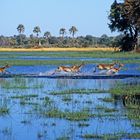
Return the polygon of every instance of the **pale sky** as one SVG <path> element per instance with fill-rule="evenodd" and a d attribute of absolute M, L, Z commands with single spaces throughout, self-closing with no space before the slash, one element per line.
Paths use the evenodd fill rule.
<path fill-rule="evenodd" d="M 115 0 L 0 0 L 0 35 L 10 36 L 19 34 L 18 33 L 16 28 L 19 24 L 23 24 L 25 27 L 25 35 L 29 35 L 33 33 L 33 29 L 35 26 L 39 26 L 41 28 L 41 32 L 40 36 L 42 36 L 46 31 L 50 31 L 52 35 L 57 36 L 59 35 L 59 29 L 63 27 L 67 29 L 67 35 L 69 35 L 68 29 L 72 26 L 76 26 L 78 30 L 77 36 L 83 35 L 83 36 L 87 35 L 100 36 L 103 34 L 106 34 L 110 36 L 116 35 L 118 33 L 111 33 L 110 29 L 109 29 L 107 24 L 109 23 L 108 16 L 110 8 L 110 6 L 113 2 Z"/>

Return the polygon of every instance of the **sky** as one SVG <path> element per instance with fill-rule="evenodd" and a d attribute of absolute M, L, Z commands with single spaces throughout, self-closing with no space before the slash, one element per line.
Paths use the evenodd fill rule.
<path fill-rule="evenodd" d="M 108 21 L 108 16 L 111 4 L 112 4 L 114 0 L 0 0 L 0 35 L 9 36 L 17 35 L 18 34 L 17 30 L 17 26 L 22 23 L 25 27 L 25 32 L 23 33 L 28 36 L 33 33 L 33 29 L 35 26 L 39 26 L 41 30 L 41 32 L 40 36 L 41 36 L 47 31 L 51 32 L 52 36 L 59 36 L 59 29 L 64 27 L 67 31 L 67 35 L 69 35 L 69 30 L 71 26 L 73 26 L 77 27 L 78 31 L 76 35 L 79 36 L 84 35 L 82 36 L 91 35 L 100 37 L 101 35 L 106 34 L 109 36 L 113 36 L 118 34 L 116 33 L 111 33 L 110 29 L 108 27 L 109 19 Z"/>

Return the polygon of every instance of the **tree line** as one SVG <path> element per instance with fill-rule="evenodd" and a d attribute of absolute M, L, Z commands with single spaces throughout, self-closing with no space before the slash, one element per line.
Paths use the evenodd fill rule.
<path fill-rule="evenodd" d="M 37 47 L 118 47 L 120 46 L 119 41 L 122 37 L 122 35 L 119 35 L 115 37 L 110 37 L 105 34 L 104 34 L 100 37 L 96 37 L 91 35 L 81 36 L 75 37 L 75 35 L 78 31 L 78 29 L 74 26 L 73 26 L 68 30 L 71 35 L 72 36 L 67 36 L 67 30 L 64 28 L 60 28 L 59 31 L 59 37 L 53 36 L 52 37 L 51 32 L 47 31 L 44 32 L 43 36 L 39 36 L 39 35 L 41 32 L 41 30 L 39 26 L 34 27 L 33 29 L 33 33 L 28 37 L 24 34 L 25 30 L 25 26 L 23 24 L 19 24 L 17 27 L 18 35 L 10 36 L 11 37 L 0 36 L 0 46 L 3 47 L 17 47 L 21 48 L 22 47 L 26 48 Z"/>
<path fill-rule="evenodd" d="M 114 0 L 110 8 L 109 16 L 108 17 L 110 22 L 108 25 L 110 29 L 112 32 L 116 31 L 120 32 L 120 35 L 113 37 L 109 37 L 105 34 L 104 34 L 100 37 L 96 37 L 91 35 L 81 36 L 75 37 L 75 35 L 78 31 L 78 29 L 74 26 L 73 26 L 68 30 L 71 35 L 72 36 L 67 36 L 67 30 L 64 28 L 60 28 L 59 31 L 60 36 L 59 37 L 53 36 L 52 35 L 49 31 L 44 32 L 44 36 L 40 36 L 38 35 L 42 32 L 39 26 L 34 27 L 33 30 L 33 34 L 32 34 L 28 37 L 24 34 L 25 28 L 23 24 L 19 24 L 17 28 L 17 30 L 19 34 L 18 35 L 10 36 L 11 37 L 0 36 L 0 46 L 3 47 L 7 46 L 10 47 L 24 47 L 28 48 L 33 47 L 101 47 L 119 47 L 123 51 L 130 51 L 136 49 L 140 46 L 140 0 Z"/>

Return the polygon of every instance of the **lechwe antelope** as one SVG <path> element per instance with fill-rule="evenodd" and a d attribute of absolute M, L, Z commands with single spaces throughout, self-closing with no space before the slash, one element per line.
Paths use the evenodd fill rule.
<path fill-rule="evenodd" d="M 71 66 L 60 66 L 54 71 L 59 72 L 63 71 L 66 72 L 79 72 L 79 71 L 84 65 L 84 63 L 83 63 L 79 65 L 74 65 L 70 67 Z"/>
<path fill-rule="evenodd" d="M 114 67 L 108 70 L 107 73 L 108 74 L 114 74 L 119 72 L 124 65 L 125 64 L 119 64 L 119 67 L 117 68 Z"/>
<path fill-rule="evenodd" d="M 72 66 L 72 72 L 79 72 L 81 68 L 86 64 L 83 63 L 79 65 L 76 65 Z"/>
<path fill-rule="evenodd" d="M 108 70 L 113 68 L 116 64 L 117 63 L 112 63 L 114 64 L 98 64 L 96 67 L 101 70 Z"/>
<path fill-rule="evenodd" d="M 4 73 L 7 72 L 6 69 L 10 67 L 10 65 L 6 64 L 5 66 L 2 67 L 0 67 L 0 73 Z M 9 73 L 9 72 L 8 73 Z"/>
<path fill-rule="evenodd" d="M 72 67 L 66 66 L 59 66 L 56 70 L 56 72 L 62 72 L 60 71 L 68 72 L 72 72 Z"/>

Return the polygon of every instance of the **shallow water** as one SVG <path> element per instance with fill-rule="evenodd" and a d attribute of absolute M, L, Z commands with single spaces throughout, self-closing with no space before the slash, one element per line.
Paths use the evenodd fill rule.
<path fill-rule="evenodd" d="M 1 126 L 0 131 L 0 139 L 5 140 L 23 140 L 28 137 L 28 139 L 33 140 L 43 139 L 44 140 L 48 139 L 55 140 L 62 137 L 68 137 L 72 140 L 83 140 L 82 136 L 86 134 L 111 134 L 123 132 L 126 133 L 140 133 L 139 129 L 131 125 L 136 121 L 129 119 L 126 115 L 129 111 L 123 104 L 121 97 L 116 97 L 107 92 L 105 93 L 75 94 L 76 93 L 70 94 L 66 93 L 62 95 L 51 95 L 52 92 L 68 90 L 83 89 L 90 89 L 107 90 L 116 85 L 117 83 L 122 82 L 128 83 L 129 81 L 133 82 L 137 81 L 139 83 L 139 79 L 129 79 L 117 80 L 112 79 L 101 80 L 103 79 L 96 80 L 92 79 L 88 80 L 84 79 L 48 79 L 44 78 L 40 79 L 34 78 L 9 78 L 5 79 L 0 79 L 0 107 L 7 106 L 10 110 L 9 114 L 0 115 L 0 122 Z M 83 110 L 87 110 L 91 113 L 96 115 L 85 120 L 77 121 L 68 120 L 64 118 L 43 116 L 39 110 L 40 106 L 44 110 L 56 108 L 64 112 L 74 112 Z M 27 99 L 17 98 L 12 98 L 12 96 L 27 95 L 32 95 L 30 94 L 39 95 L 36 97 L 31 97 Z M 44 106 L 44 97 L 48 97 L 53 103 L 49 105 Z M 101 109 L 101 107 L 108 108 L 112 108 L 117 110 L 117 111 L 109 113 Z M 114 98 L 114 102 L 104 102 L 102 99 L 106 97 Z M 89 124 L 86 126 L 79 126 L 80 122 L 81 123 Z M 68 99 L 70 100 L 63 100 Z"/>
<path fill-rule="evenodd" d="M 91 57 L 93 58 L 89 57 L 88 58 L 86 57 L 55 57 L 41 56 L 18 56 L 14 57 L 11 59 L 16 60 L 28 60 L 26 61 L 35 60 L 59 60 L 63 61 L 70 60 L 70 61 L 72 60 L 87 61 L 95 61 L 99 62 L 102 61 L 100 62 L 104 61 L 108 61 L 110 63 L 113 61 L 129 60 L 140 60 L 140 58 L 95 58 Z M 3 60 L 10 60 L 11 58 L 9 58 L 1 57 L 0 59 Z"/>
<path fill-rule="evenodd" d="M 72 140 L 83 140 L 82 136 L 89 134 L 99 135 L 106 134 L 112 134 L 116 135 L 120 133 L 123 133 L 122 139 L 128 139 L 128 133 L 140 133 L 139 127 L 135 127 L 134 125 L 137 121 L 128 115 L 135 115 L 134 111 L 139 112 L 139 110 L 133 109 L 129 109 L 125 106 L 121 96 L 116 96 L 109 93 L 108 90 L 113 87 L 120 83 L 125 83 L 136 84 L 140 85 L 140 78 L 113 79 L 65 79 L 61 78 L 57 79 L 41 78 L 0 78 L 0 108 L 9 108 L 9 113 L 0 113 L 0 140 L 23 140 L 27 139 L 32 140 L 56 140 L 60 138 L 59 140 L 69 139 Z M 37 65 L 33 66 L 12 66 L 7 70 L 13 74 L 48 74 L 53 72 L 57 69 L 58 65 Z M 64 117 L 51 117 L 43 114 L 48 111 L 56 109 L 62 112 L 83 112 L 85 111 L 93 115 L 86 120 L 75 121 Z M 25 57 L 19 56 L 11 59 L 30 60 L 79 60 L 83 61 L 86 60 L 107 61 L 111 62 L 113 60 L 124 60 L 121 58 L 114 59 L 106 58 L 69 58 L 56 58 L 40 56 L 36 57 L 24 56 Z M 118 74 L 140 74 L 140 64 L 125 64 L 125 66 L 120 70 Z M 80 73 L 87 74 L 92 74 L 95 69 L 96 64 L 87 64 L 81 69 Z M 85 93 L 90 90 L 103 91 L 100 93 Z M 110 98 L 114 100 L 111 102 L 107 102 L 103 100 L 106 98 Z M 65 92 L 62 94 L 58 94 L 54 95 L 55 92 Z M 26 55 L 26 52 L 17 53 L 17 54 Z M 0 60 L 9 60 L 9 58 L 4 58 L 4 57 Z M 32 97 L 23 97 L 29 95 L 36 95 Z M 82 91 L 76 94 L 76 90 L 80 90 Z M 135 60 L 140 59 L 138 58 L 134 58 Z M 116 111 L 109 111 L 112 109 Z M 53 54 L 57 54 L 54 51 Z M 83 89 L 86 92 L 82 92 Z M 70 94 L 73 90 L 73 94 Z M 87 124 L 82 126 L 81 124 Z M 49 100 L 44 100 L 47 98 Z"/>
<path fill-rule="evenodd" d="M 24 74 L 22 73 L 29 74 L 34 74 L 45 73 L 47 74 L 52 73 L 57 69 L 58 65 L 37 65 L 33 66 L 13 66 L 8 69 L 8 71 L 14 74 Z M 120 70 L 118 74 L 140 74 L 140 64 L 125 64 L 125 66 Z M 83 67 L 82 68 L 80 72 L 84 74 L 94 74 L 93 71 L 95 70 L 96 64 L 87 64 Z M 103 72 L 98 70 L 97 70 L 97 72 Z M 68 65 L 66 66 L 70 66 L 72 65 Z"/>

